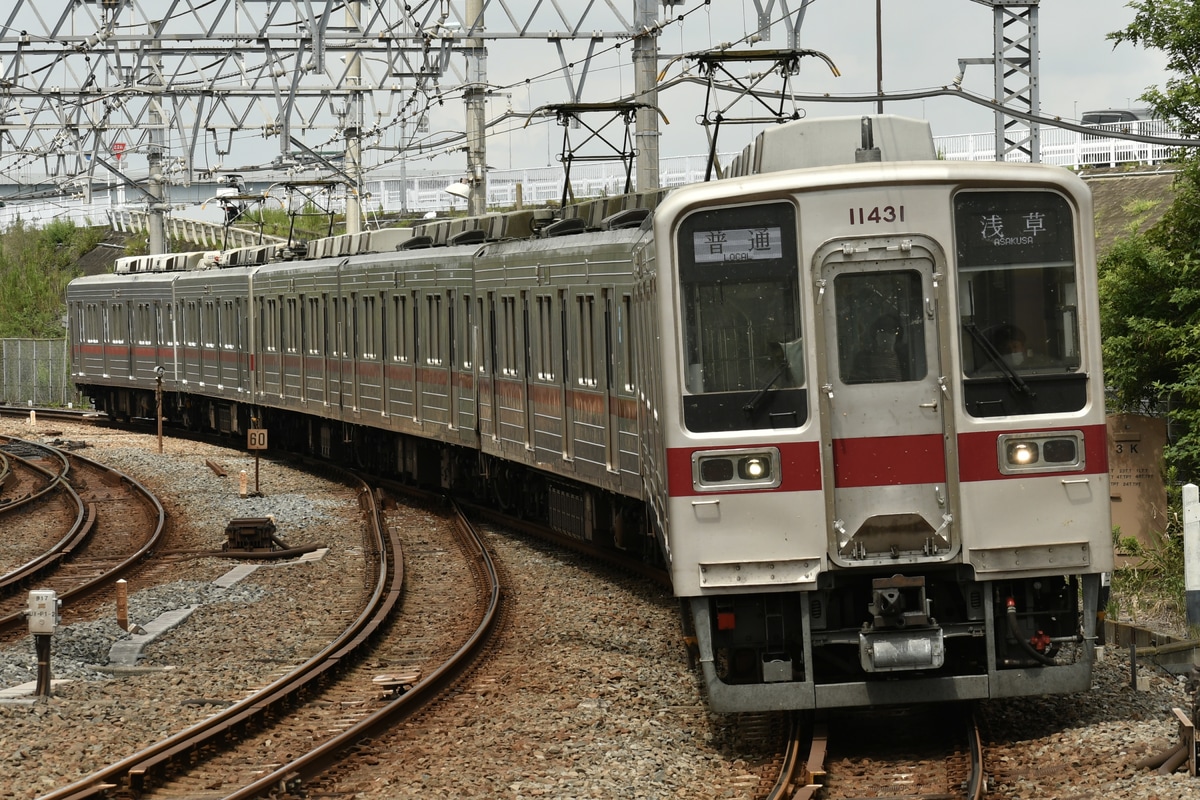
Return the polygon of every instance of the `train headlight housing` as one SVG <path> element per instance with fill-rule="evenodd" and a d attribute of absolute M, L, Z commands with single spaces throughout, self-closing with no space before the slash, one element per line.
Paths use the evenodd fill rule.
<path fill-rule="evenodd" d="M 1084 437 L 1081 431 L 1057 431 L 1023 434 L 1004 434 L 998 438 L 999 469 L 1002 474 L 1021 474 L 1045 472 L 1079 471 L 1085 467 Z"/>
<path fill-rule="evenodd" d="M 724 491 L 746 489 L 774 488 L 780 485 L 780 458 L 778 448 L 758 448 L 733 450 L 699 451 L 692 454 L 694 488 L 700 491 Z"/>

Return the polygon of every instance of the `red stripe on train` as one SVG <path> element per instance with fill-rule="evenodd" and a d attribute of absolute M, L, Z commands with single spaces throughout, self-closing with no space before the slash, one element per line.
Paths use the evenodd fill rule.
<path fill-rule="evenodd" d="M 834 473 L 835 485 L 839 488 L 848 488 L 943 483 L 946 479 L 943 436 L 939 434 L 924 435 L 838 439 L 833 441 Z"/>
<path fill-rule="evenodd" d="M 1000 435 L 1042 434 L 1049 432 L 1080 430 L 1084 436 L 1084 450 L 1085 464 L 1082 470 L 1037 473 L 1037 477 L 1051 477 L 1061 475 L 1108 474 L 1108 454 L 1107 431 L 1105 424 L 1088 426 L 1042 428 L 993 432 L 963 433 L 958 435 L 960 480 L 964 482 L 1026 478 L 1028 474 L 1005 475 L 1000 473 L 997 440 Z"/>
<path fill-rule="evenodd" d="M 787 442 L 761 446 L 761 450 L 772 446 L 779 450 L 781 462 L 781 485 L 773 491 L 819 491 L 821 487 L 820 446 L 818 442 Z M 712 493 L 698 491 L 694 488 L 692 466 L 692 453 L 699 451 L 711 452 L 726 449 L 746 449 L 745 444 L 736 446 L 692 448 L 676 448 L 667 450 L 668 488 L 669 495 L 675 497 L 696 496 Z M 760 489 L 720 492 L 724 494 L 743 493 L 747 491 L 765 491 Z"/>
<path fill-rule="evenodd" d="M 1108 474 L 1107 432 L 1104 425 L 963 433 L 958 436 L 959 480 L 964 483 L 972 482 L 1065 476 L 1083 474 Z M 838 488 L 857 488 L 877 486 L 944 483 L 946 476 L 941 434 L 834 440 L 833 444 L 835 483 Z M 1081 430 L 1084 436 L 1085 467 L 1081 470 L 1008 475 L 1000 473 L 997 441 L 1002 434 L 1040 433 Z M 822 488 L 820 446 L 818 442 L 789 442 L 770 445 L 778 448 L 781 456 L 781 486 L 772 490 L 741 490 L 746 491 L 817 491 Z M 672 448 L 667 453 L 669 494 L 675 498 L 705 494 L 696 490 L 693 483 L 692 456 L 694 452 L 740 448 L 743 444 L 721 447 Z"/>

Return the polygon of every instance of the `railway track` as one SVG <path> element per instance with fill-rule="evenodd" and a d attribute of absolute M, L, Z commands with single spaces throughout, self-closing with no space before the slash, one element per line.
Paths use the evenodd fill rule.
<path fill-rule="evenodd" d="M 451 529 L 437 545 L 429 526 L 417 530 L 423 547 L 460 550 L 462 569 L 443 578 L 444 592 L 458 592 L 458 603 L 451 604 L 431 593 L 417 592 L 401 604 L 405 580 L 401 526 L 388 522 L 399 506 L 385 510 L 371 491 L 361 491 L 367 529 L 365 546 L 377 556 L 375 580 L 360 614 L 328 647 L 297 669 L 198 724 L 75 783 L 45 796 L 41 800 L 135 795 L 140 797 L 249 798 L 301 787 L 305 782 L 341 761 L 355 744 L 387 727 L 438 695 L 461 674 L 487 640 L 499 607 L 500 590 L 489 557 L 465 520 L 442 519 L 435 527 Z M 433 642 L 416 620 L 439 613 L 455 612 Z M 461 593 L 464 581 L 476 583 L 476 614 L 463 613 Z M 411 628 L 427 635 L 406 633 Z"/>
<path fill-rule="evenodd" d="M 57 452 L 32 442 L 12 437 L 0 437 L 0 458 L 4 459 L 0 470 L 0 513 L 4 513 L 33 504 L 56 488 L 57 483 L 68 468 L 66 460 Z"/>
<path fill-rule="evenodd" d="M 803 767 L 799 766 L 802 748 L 793 745 L 788 756 L 797 765 L 789 768 L 801 779 L 770 797 L 800 800 L 861 800 L 867 798 L 887 798 L 891 800 L 981 800 L 986 790 L 983 748 L 973 709 L 966 703 L 846 711 L 811 726 L 811 747 Z M 819 788 L 812 778 L 824 776 L 824 783 Z M 826 770 L 823 764 L 827 761 L 835 765 Z M 799 785 L 806 778 L 809 785 Z"/>
<path fill-rule="evenodd" d="M 8 455 L 29 465 L 29 470 L 44 476 L 44 487 L 28 495 L 28 501 L 6 512 L 6 532 L 8 552 L 16 541 L 27 549 L 28 560 L 20 559 L 0 579 L 0 635 L 24 630 L 25 591 L 36 581 L 38 589 L 52 589 L 62 601 L 84 599 L 130 572 L 158 542 L 164 530 L 165 513 L 160 503 L 144 486 L 128 476 L 82 456 L 22 440 L 10 440 L 6 446 Z"/>
<path fill-rule="evenodd" d="M 5 535 L 0 563 L 0 594 L 6 593 L 37 569 L 38 562 L 50 558 L 65 546 L 65 538 L 75 526 L 83 507 L 82 500 L 65 481 L 69 465 L 64 455 L 35 443 L 9 437 L 0 437 L 0 453 L 6 466 L 8 484 L 1 499 L 0 517 L 4 522 Z"/>

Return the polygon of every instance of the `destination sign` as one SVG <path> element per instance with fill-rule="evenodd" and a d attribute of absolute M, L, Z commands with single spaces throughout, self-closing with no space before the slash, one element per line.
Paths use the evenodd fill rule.
<path fill-rule="evenodd" d="M 696 264 L 706 264 L 783 259 L 783 249 L 782 228 L 776 227 L 734 228 L 698 231 L 692 233 L 694 260 Z"/>
<path fill-rule="evenodd" d="M 1074 222 L 1070 207 L 1063 197 L 1055 193 L 1042 192 L 963 192 L 955 200 L 956 249 L 960 268 L 1003 265 L 1073 263 Z"/>

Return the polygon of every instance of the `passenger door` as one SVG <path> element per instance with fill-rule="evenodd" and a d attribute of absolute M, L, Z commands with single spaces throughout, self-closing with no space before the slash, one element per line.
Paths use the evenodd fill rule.
<path fill-rule="evenodd" d="M 847 566 L 948 560 L 960 549 L 954 523 L 957 466 L 950 446 L 954 436 L 950 388 L 941 365 L 948 363 L 948 327 L 938 309 L 950 309 L 942 296 L 945 260 L 936 243 L 916 237 L 901 239 L 885 237 L 833 243 L 818 251 L 817 302 L 818 352 L 825 354 L 819 376 L 826 500 L 830 523 L 829 554 L 834 561 Z"/>

